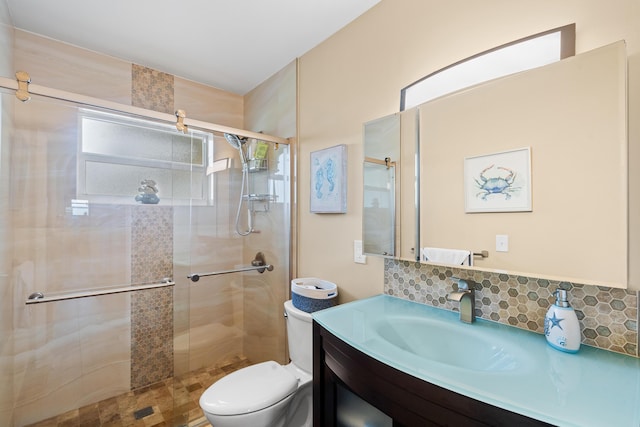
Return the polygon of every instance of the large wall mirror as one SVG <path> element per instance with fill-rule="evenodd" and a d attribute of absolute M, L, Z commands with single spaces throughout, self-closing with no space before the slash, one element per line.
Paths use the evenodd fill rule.
<path fill-rule="evenodd" d="M 492 81 L 420 105 L 420 241 L 422 246 L 490 252 L 487 258 L 475 257 L 473 268 L 495 270 L 536 277 L 626 288 L 628 276 L 628 201 L 626 49 L 623 41 L 542 67 Z M 530 192 L 531 203 L 523 209 L 513 209 L 505 201 L 525 190 Z M 526 161 L 518 161 L 499 155 L 512 152 L 526 153 Z M 469 168 L 465 180 L 465 165 Z"/>

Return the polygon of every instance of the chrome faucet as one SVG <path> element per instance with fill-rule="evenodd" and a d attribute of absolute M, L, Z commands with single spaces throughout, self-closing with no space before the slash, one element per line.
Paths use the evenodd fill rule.
<path fill-rule="evenodd" d="M 457 291 L 451 293 L 446 296 L 448 300 L 460 302 L 459 307 L 460 321 L 467 323 L 471 323 L 475 321 L 475 293 L 473 287 L 469 287 L 469 283 L 465 280 L 455 277 L 450 278 L 457 281 L 458 287 Z"/>

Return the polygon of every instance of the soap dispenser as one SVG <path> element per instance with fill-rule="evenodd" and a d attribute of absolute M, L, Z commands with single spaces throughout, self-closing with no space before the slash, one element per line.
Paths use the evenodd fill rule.
<path fill-rule="evenodd" d="M 555 302 L 549 309 L 545 317 L 544 324 L 544 330 L 547 341 L 553 348 L 566 352 L 575 353 L 579 350 L 581 341 L 580 326 L 574 309 L 569 305 L 567 297 L 567 290 L 559 289 L 552 294 L 555 296 Z"/>

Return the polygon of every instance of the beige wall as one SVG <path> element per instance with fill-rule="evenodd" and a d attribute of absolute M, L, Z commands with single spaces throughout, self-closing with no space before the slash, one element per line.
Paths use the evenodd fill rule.
<path fill-rule="evenodd" d="M 353 259 L 353 240 L 361 238 L 362 159 L 362 122 L 398 111 L 400 89 L 423 76 L 474 54 L 525 36 L 574 22 L 577 28 L 576 52 L 581 53 L 622 39 L 626 39 L 629 58 L 629 133 L 631 173 L 630 184 L 630 277 L 631 287 L 640 288 L 640 223 L 633 218 L 640 218 L 640 171 L 632 166 L 640 162 L 640 57 L 640 6 L 634 0 L 624 0 L 614 4 L 593 0 L 575 0 L 560 2 L 530 0 L 518 2 L 491 1 L 475 2 L 462 1 L 436 2 L 417 0 L 383 0 L 380 4 L 329 39 L 299 59 L 299 139 L 300 143 L 299 204 L 299 275 L 321 277 L 338 282 L 342 302 L 383 292 L 383 261 L 369 256 L 366 265 L 354 264 Z M 309 152 L 335 145 L 347 143 L 349 160 L 348 187 L 348 213 L 339 215 L 309 214 Z"/>

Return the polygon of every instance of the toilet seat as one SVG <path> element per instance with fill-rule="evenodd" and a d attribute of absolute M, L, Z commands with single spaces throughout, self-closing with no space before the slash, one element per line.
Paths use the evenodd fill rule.
<path fill-rule="evenodd" d="M 236 415 L 254 412 L 270 406 L 280 401 L 297 390 L 298 383 L 297 378 L 281 365 L 272 360 L 243 368 L 224 377 L 207 389 L 200 399 L 200 404 L 203 410 L 212 414 L 221 415 Z"/>

